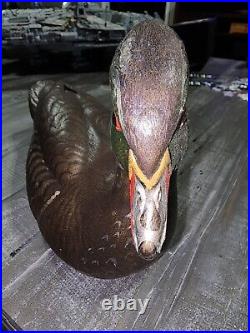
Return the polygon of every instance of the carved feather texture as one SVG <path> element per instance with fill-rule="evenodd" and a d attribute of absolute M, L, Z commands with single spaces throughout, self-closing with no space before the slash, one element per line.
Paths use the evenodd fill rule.
<path fill-rule="evenodd" d="M 137 254 L 133 246 L 125 246 L 131 237 L 129 227 L 130 221 L 126 216 L 129 212 L 128 183 L 127 172 L 122 172 L 111 149 L 108 135 L 109 113 L 87 96 L 79 95 L 61 82 L 47 82 L 39 82 L 32 87 L 29 97 L 30 109 L 34 123 L 34 133 L 28 154 L 26 167 L 27 179 L 27 190 L 30 206 L 45 239 L 53 250 L 65 261 L 80 271 L 103 278 L 121 276 L 137 270 L 148 265 Z M 126 256 L 126 264 L 123 263 Z"/>
<path fill-rule="evenodd" d="M 130 221 L 128 217 L 130 211 L 128 192 L 129 185 L 127 169 L 122 171 L 110 146 L 109 129 L 111 113 L 100 105 L 91 97 L 85 94 L 78 94 L 75 90 L 61 82 L 39 81 L 30 89 L 29 100 L 30 111 L 34 122 L 34 130 L 26 165 L 27 190 L 30 206 L 45 239 L 56 254 L 69 264 L 82 272 L 101 278 L 113 278 L 129 274 L 147 266 L 149 262 L 140 258 L 136 252 L 131 238 Z M 153 26 L 158 31 L 150 33 L 142 22 L 127 38 L 131 38 L 132 53 L 125 49 L 122 54 L 134 61 L 122 62 L 119 70 L 116 55 L 111 73 L 111 79 L 115 94 L 115 104 L 119 109 L 122 103 L 123 110 L 127 110 L 122 120 L 126 125 L 126 136 L 130 145 L 136 150 L 139 160 L 149 174 L 157 164 L 158 158 L 166 145 L 171 139 L 170 150 L 173 163 L 178 164 L 186 149 L 187 133 L 186 126 L 177 127 L 179 116 L 179 109 L 185 101 L 185 80 L 186 62 L 180 41 L 168 30 L 164 33 L 161 26 Z M 145 126 L 145 112 L 149 112 L 149 122 L 156 128 L 150 142 L 148 141 L 150 136 L 136 136 L 132 126 Z M 169 55 L 169 60 L 165 65 L 153 60 L 153 56 L 160 57 L 158 44 L 164 47 L 167 36 L 170 36 L 169 44 L 163 50 L 165 56 Z M 157 80 L 156 72 L 169 67 L 171 63 L 175 63 L 173 72 Z M 139 34 L 147 38 L 152 45 L 140 44 Z M 143 50 L 147 53 L 134 58 L 137 50 Z M 122 88 L 124 97 L 122 101 L 117 96 Z M 155 33 L 160 31 L 162 39 Z M 134 41 L 139 45 L 139 49 L 135 47 Z M 146 65 L 147 57 L 149 61 L 148 69 Z M 138 67 L 134 67 L 135 58 Z M 116 73 L 121 70 L 121 76 Z M 148 70 L 148 76 L 143 72 Z M 145 107 L 145 102 L 150 108 Z M 166 117 L 166 105 L 168 112 Z"/>

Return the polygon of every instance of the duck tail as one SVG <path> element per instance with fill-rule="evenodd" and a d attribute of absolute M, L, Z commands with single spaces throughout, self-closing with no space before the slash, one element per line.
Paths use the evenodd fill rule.
<path fill-rule="evenodd" d="M 50 80 L 40 80 L 33 84 L 29 91 L 28 99 L 30 112 L 32 119 L 34 119 L 37 108 L 38 103 L 41 98 L 41 95 L 44 95 L 50 91 L 53 86 L 54 86 L 55 82 Z"/>

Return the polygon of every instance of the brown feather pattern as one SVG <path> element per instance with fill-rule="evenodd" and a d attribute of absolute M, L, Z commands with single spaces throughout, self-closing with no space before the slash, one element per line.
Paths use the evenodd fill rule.
<path fill-rule="evenodd" d="M 58 256 L 76 269 L 91 275 L 102 278 L 112 278 L 126 275 L 145 267 L 151 263 L 140 258 L 136 252 L 131 238 L 130 221 L 128 215 L 130 211 L 128 193 L 129 188 L 127 170 L 122 171 L 110 146 L 109 130 L 111 113 L 89 96 L 85 94 L 78 94 L 75 90 L 61 82 L 45 81 L 39 81 L 30 89 L 29 100 L 30 110 L 34 123 L 34 132 L 28 154 L 26 168 L 27 190 L 30 206 L 45 239 Z M 123 82 L 127 89 L 123 103 L 134 105 L 139 105 L 148 100 L 157 102 L 157 96 L 153 94 L 154 90 L 149 80 L 137 80 L 136 87 L 130 81 Z M 180 118 L 174 114 L 172 118 L 171 131 L 167 134 L 174 147 L 181 150 L 186 144 L 186 126 L 181 127 L 175 131 L 173 119 Z M 170 152 L 177 164 L 184 152 L 175 152 L 170 143 Z M 135 87 L 142 95 L 135 100 L 131 100 L 127 97 L 131 90 L 136 94 Z M 141 155 L 156 156 L 153 151 L 147 152 L 140 144 Z M 158 104 L 158 111 L 153 110 L 151 121 L 160 114 L 162 104 Z M 139 89 L 144 81 L 149 93 Z M 179 96 L 180 92 L 177 84 L 175 94 Z M 141 108 L 140 120 L 143 116 L 144 108 Z M 154 50 L 148 55 L 152 58 Z M 142 62 L 142 69 L 146 70 L 145 66 Z M 155 67 L 155 71 L 160 70 Z"/>

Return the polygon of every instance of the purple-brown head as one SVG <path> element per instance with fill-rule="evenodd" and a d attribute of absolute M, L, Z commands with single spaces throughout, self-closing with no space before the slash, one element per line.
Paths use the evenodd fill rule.
<path fill-rule="evenodd" d="M 172 29 L 157 20 L 149 20 L 137 24 L 127 35 L 118 48 L 114 57 L 111 68 L 110 75 L 115 112 L 120 124 L 130 149 L 129 154 L 130 197 L 131 205 L 131 224 L 133 237 L 136 249 L 145 259 L 152 259 L 160 251 L 166 236 L 168 197 L 169 182 L 172 171 L 171 159 L 169 145 L 181 116 L 186 99 L 188 66 L 183 44 Z"/>

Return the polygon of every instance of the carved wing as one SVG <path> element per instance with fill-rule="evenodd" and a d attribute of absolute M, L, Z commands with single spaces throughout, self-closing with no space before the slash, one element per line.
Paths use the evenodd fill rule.
<path fill-rule="evenodd" d="M 83 172 L 87 172 L 86 168 L 89 145 L 88 144 L 87 121 L 82 108 L 79 95 L 72 89 L 61 82 L 45 81 L 39 81 L 30 89 L 29 98 L 30 111 L 34 122 L 34 133 L 28 154 L 26 167 L 27 185 L 27 190 L 32 211 L 37 220 L 47 206 L 66 188 L 66 183 L 68 191 L 73 191 Z"/>

